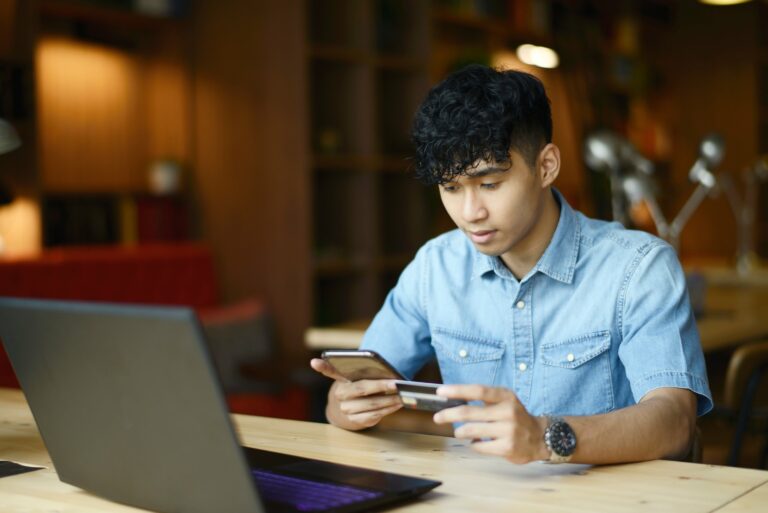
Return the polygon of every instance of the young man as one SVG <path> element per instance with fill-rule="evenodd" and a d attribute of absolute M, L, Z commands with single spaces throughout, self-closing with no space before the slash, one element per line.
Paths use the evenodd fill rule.
<path fill-rule="evenodd" d="M 471 446 L 479 452 L 498 455 L 518 464 L 538 460 L 583 462 L 597 464 L 681 457 L 689 451 L 697 418 L 712 408 L 702 351 L 687 294 L 684 275 L 672 247 L 648 233 L 623 229 L 619 224 L 592 220 L 573 210 L 553 186 L 561 167 L 559 148 L 553 144 L 550 104 L 540 80 L 526 73 L 471 66 L 453 74 L 432 89 L 416 115 L 412 135 L 416 148 L 415 175 L 425 183 L 438 185 L 443 204 L 458 228 L 425 244 L 405 270 L 366 333 L 362 348 L 376 350 L 406 376 L 411 376 L 436 354 L 445 385 L 439 389 L 441 395 L 473 401 L 469 404 L 435 413 L 436 423 L 458 423 L 454 436 L 475 441 Z M 401 407 L 391 380 L 345 381 L 320 359 L 311 366 L 335 381 L 330 390 L 327 411 L 329 422 L 347 429 L 364 429 Z"/>

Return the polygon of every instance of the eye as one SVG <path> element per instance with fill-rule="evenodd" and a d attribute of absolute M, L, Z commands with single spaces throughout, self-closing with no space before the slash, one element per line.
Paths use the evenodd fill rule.
<path fill-rule="evenodd" d="M 498 182 L 493 182 L 495 183 L 482 183 L 480 187 L 486 190 L 494 190 L 498 188 L 499 184 Z"/>
<path fill-rule="evenodd" d="M 442 190 L 447 193 L 452 193 L 457 191 L 459 187 L 460 186 L 453 184 L 445 184 L 443 185 L 442 186 Z"/>

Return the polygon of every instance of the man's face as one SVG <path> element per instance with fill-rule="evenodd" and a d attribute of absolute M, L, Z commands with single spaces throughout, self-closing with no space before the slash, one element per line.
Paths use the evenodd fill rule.
<path fill-rule="evenodd" d="M 513 150 L 510 154 L 510 164 L 500 164 L 481 160 L 477 166 L 470 170 L 468 176 L 459 176 L 452 181 L 439 186 L 441 199 L 449 215 L 455 223 L 470 239 L 478 251 L 491 256 L 502 256 L 506 253 L 525 251 L 532 242 L 529 236 L 540 218 L 544 202 L 544 192 L 548 190 L 542 182 L 539 169 L 533 170 L 519 153 Z"/>

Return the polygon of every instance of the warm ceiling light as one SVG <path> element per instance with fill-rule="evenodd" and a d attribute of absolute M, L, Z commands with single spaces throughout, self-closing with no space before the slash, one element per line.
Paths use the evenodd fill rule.
<path fill-rule="evenodd" d="M 542 46 L 538 46 L 530 44 L 523 44 L 518 47 L 516 51 L 516 55 L 523 63 L 549 69 L 556 68 L 559 64 L 559 58 L 557 53 L 550 48 Z"/>
<path fill-rule="evenodd" d="M 704 4 L 721 6 L 734 5 L 745 3 L 752 0 L 698 0 Z"/>

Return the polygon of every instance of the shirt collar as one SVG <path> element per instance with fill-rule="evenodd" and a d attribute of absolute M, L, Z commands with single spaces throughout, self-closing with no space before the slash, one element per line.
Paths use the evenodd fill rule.
<path fill-rule="evenodd" d="M 575 212 L 557 189 L 553 188 L 556 200 L 560 203 L 560 218 L 555 232 L 550 243 L 534 269 L 539 271 L 559 281 L 566 283 L 572 283 L 577 260 L 581 234 L 581 226 Z"/>
<path fill-rule="evenodd" d="M 535 266 L 527 275 L 531 276 L 539 271 L 556 280 L 566 283 L 572 283 L 578 254 L 579 244 L 581 236 L 581 226 L 575 213 L 560 192 L 556 189 L 552 188 L 553 193 L 560 206 L 560 215 L 557 227 L 547 248 Z M 485 255 L 475 249 L 475 254 L 472 277 L 478 277 L 492 271 L 502 277 L 514 277 L 499 257 Z"/>

